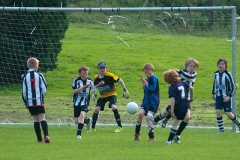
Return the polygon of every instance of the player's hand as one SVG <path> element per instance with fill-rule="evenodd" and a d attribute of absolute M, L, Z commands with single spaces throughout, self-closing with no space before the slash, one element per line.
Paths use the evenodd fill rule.
<path fill-rule="evenodd" d="M 228 96 L 224 98 L 223 102 L 228 102 L 230 99 L 230 97 Z"/>
<path fill-rule="evenodd" d="M 215 94 L 214 96 L 213 94 L 212 98 L 215 102 L 216 99 Z"/>
<path fill-rule="evenodd" d="M 191 97 L 190 102 L 193 102 L 194 100 L 194 98 L 192 98 Z"/>
<path fill-rule="evenodd" d="M 123 90 L 123 97 L 126 99 L 128 99 L 130 96 L 128 91 L 125 87 Z"/>
<path fill-rule="evenodd" d="M 97 97 L 97 94 L 95 93 L 93 93 L 92 98 L 93 101 L 95 101 Z"/>
<path fill-rule="evenodd" d="M 85 90 L 91 86 L 91 84 L 86 84 L 88 85 L 83 86 L 83 90 Z"/>

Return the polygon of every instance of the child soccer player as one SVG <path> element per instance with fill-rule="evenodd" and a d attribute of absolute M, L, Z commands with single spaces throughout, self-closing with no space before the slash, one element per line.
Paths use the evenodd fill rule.
<path fill-rule="evenodd" d="M 199 63 L 196 59 L 190 58 L 186 60 L 184 64 L 186 69 L 180 71 L 176 69 L 176 70 L 178 73 L 181 81 L 184 82 L 188 83 L 192 88 L 196 79 L 197 73 L 193 71 L 199 67 Z M 162 128 L 165 128 L 169 119 L 171 118 L 171 109 L 170 104 L 168 107 L 157 116 L 153 119 L 150 116 L 151 120 L 155 126 L 161 119 L 162 121 L 162 125 L 161 123 Z M 179 127 L 178 132 L 174 138 L 176 143 L 180 143 L 180 135 L 187 125 L 190 119 L 190 108 L 191 110 L 190 103 L 195 99 L 191 98 L 193 99 L 190 98 L 190 93 L 188 93 L 188 97 L 189 107 L 187 114 L 184 120 L 185 121 L 182 121 Z M 165 117 L 167 118 L 164 118 Z"/>
<path fill-rule="evenodd" d="M 160 101 L 159 97 L 160 95 L 160 91 L 158 77 L 154 75 L 154 67 L 152 64 L 148 63 L 147 63 L 143 66 L 143 70 L 147 78 L 145 79 L 140 75 L 141 82 L 143 87 L 144 93 L 143 102 L 142 100 L 141 108 L 138 114 L 135 131 L 134 138 L 135 140 L 139 140 L 140 138 L 140 130 L 142 122 L 143 116 L 153 116 L 157 112 Z M 149 119 L 150 118 L 146 118 L 146 120 L 148 127 L 148 131 L 149 141 L 156 141 L 154 137 L 154 127 L 152 123 Z"/>
<path fill-rule="evenodd" d="M 50 143 L 50 139 L 48 133 L 48 126 L 47 122 L 45 118 L 45 109 L 44 98 L 46 94 L 47 90 L 47 87 L 46 82 L 44 76 L 40 73 L 37 72 L 39 67 L 39 62 L 36 58 L 32 57 L 27 60 L 27 67 L 30 69 L 23 75 L 22 76 L 22 99 L 26 107 L 29 111 L 34 120 L 34 129 L 39 143 L 41 142 Z M 44 139 L 42 139 L 41 130 L 40 125 L 41 125 L 43 133 L 44 133 Z"/>
<path fill-rule="evenodd" d="M 171 115 L 173 119 L 172 123 L 172 127 L 170 131 L 170 133 L 168 139 L 165 144 L 167 145 L 171 145 L 172 144 L 172 140 L 177 133 L 178 125 L 179 120 L 184 120 L 188 111 L 189 106 L 188 97 L 189 87 L 190 89 L 190 99 L 192 99 L 193 95 L 193 90 L 192 86 L 191 86 L 185 82 L 181 82 L 180 78 L 176 70 L 172 69 L 165 72 L 164 71 L 163 77 L 165 82 L 169 84 L 170 84 L 170 86 L 168 90 L 169 98 L 171 99 L 170 103 L 171 109 Z"/>
<path fill-rule="evenodd" d="M 119 112 L 118 112 L 116 104 L 117 104 L 117 91 L 114 84 L 117 82 L 120 83 L 123 89 L 125 95 L 129 95 L 129 94 L 122 79 L 112 73 L 106 71 L 107 69 L 107 64 L 104 62 L 99 62 L 97 68 L 98 66 L 98 75 L 97 73 L 94 77 L 94 85 L 98 85 L 99 93 L 100 91 L 100 96 L 97 101 L 96 107 L 93 114 L 92 119 L 92 128 L 87 132 L 95 132 L 96 130 L 95 128 L 97 120 L 98 120 L 100 110 L 103 111 L 106 103 L 109 102 L 109 108 L 112 108 L 112 110 L 118 126 L 115 132 L 122 132 L 123 130 L 122 126 Z"/>
<path fill-rule="evenodd" d="M 220 58 L 217 62 L 218 72 L 217 70 L 214 74 L 214 77 L 212 93 L 212 99 L 216 101 L 215 106 L 217 117 L 217 123 L 219 128 L 219 132 L 217 133 L 224 133 L 224 128 L 222 116 L 222 110 L 223 108 L 225 112 L 229 119 L 231 119 L 239 128 L 240 130 L 240 122 L 238 118 L 232 113 L 232 97 L 235 93 L 236 89 L 236 85 L 232 76 L 230 72 L 227 71 L 227 60 L 223 58 Z"/>
<path fill-rule="evenodd" d="M 90 128 L 91 120 L 91 118 L 85 118 L 85 114 L 88 110 L 88 107 L 90 99 L 90 90 L 92 89 L 94 92 L 93 96 L 95 93 L 95 87 L 93 86 L 93 82 L 88 78 L 88 74 L 89 68 L 86 66 L 81 66 L 78 70 L 78 72 L 80 76 L 79 77 L 74 79 L 72 86 L 73 91 L 74 95 L 73 99 L 74 105 L 74 115 L 75 123 L 78 124 L 78 128 L 77 133 L 76 135 L 77 139 L 81 139 L 81 135 L 84 124 L 85 122 L 87 125 L 87 132 Z"/>

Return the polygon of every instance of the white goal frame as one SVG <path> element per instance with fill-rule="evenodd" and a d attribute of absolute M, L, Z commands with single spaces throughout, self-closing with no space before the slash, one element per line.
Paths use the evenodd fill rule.
<path fill-rule="evenodd" d="M 21 11 L 26 12 L 24 11 L 39 12 L 55 12 L 53 11 L 60 12 L 66 12 L 81 11 L 85 12 L 89 11 L 93 12 L 110 11 L 116 12 L 139 11 L 179 11 L 177 12 L 184 11 L 189 11 L 187 12 L 194 11 L 212 11 L 223 10 L 227 10 L 231 11 L 232 21 L 232 40 L 231 38 L 232 46 L 232 74 L 235 81 L 236 81 L 236 19 L 240 19 L 238 16 L 237 18 L 236 10 L 236 6 L 215 6 L 211 7 L 144 7 L 124 8 L 73 8 L 53 7 L 0 7 L 0 12 L 3 11 Z M 236 93 L 232 98 L 232 111 L 236 116 Z M 233 122 L 232 125 L 232 131 L 236 133 L 236 126 Z"/>

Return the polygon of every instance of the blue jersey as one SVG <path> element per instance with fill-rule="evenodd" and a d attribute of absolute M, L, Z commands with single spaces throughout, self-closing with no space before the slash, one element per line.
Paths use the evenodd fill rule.
<path fill-rule="evenodd" d="M 185 82 L 178 82 L 171 84 L 168 91 L 169 97 L 170 98 L 174 97 L 175 98 L 175 102 L 174 109 L 175 110 L 179 112 L 187 112 L 188 108 L 188 98 L 189 84 Z"/>
<path fill-rule="evenodd" d="M 156 109 L 157 110 L 160 103 L 160 98 L 159 100 L 160 95 L 160 91 L 158 77 L 154 75 L 148 78 L 146 78 L 147 83 L 148 81 L 148 86 L 143 88 L 144 90 L 144 95 L 141 107 L 144 107 L 147 111 L 151 105 L 154 109 Z"/>

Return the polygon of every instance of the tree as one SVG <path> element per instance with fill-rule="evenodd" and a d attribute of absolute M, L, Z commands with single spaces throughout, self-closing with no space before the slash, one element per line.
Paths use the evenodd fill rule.
<path fill-rule="evenodd" d="M 39 68 L 41 72 L 46 72 L 49 70 L 54 70 L 57 66 L 57 57 L 61 50 L 62 43 L 59 41 L 64 38 L 64 34 L 68 27 L 67 15 L 63 12 L 34 12 L 14 11 L 8 12 L 0 12 L 0 44 L 1 42 L 0 51 L 0 70 L 1 68 L 0 77 L 0 83 L 10 83 L 12 84 L 17 83 L 21 80 L 21 76 L 26 70 L 26 62 L 29 57 L 37 57 L 40 61 L 40 66 Z M 9 1 L 4 1 L 0 2 L 0 6 L 31 7 L 60 7 L 62 1 L 62 6 L 65 7 L 67 6 L 66 0 L 11 0 Z"/>

